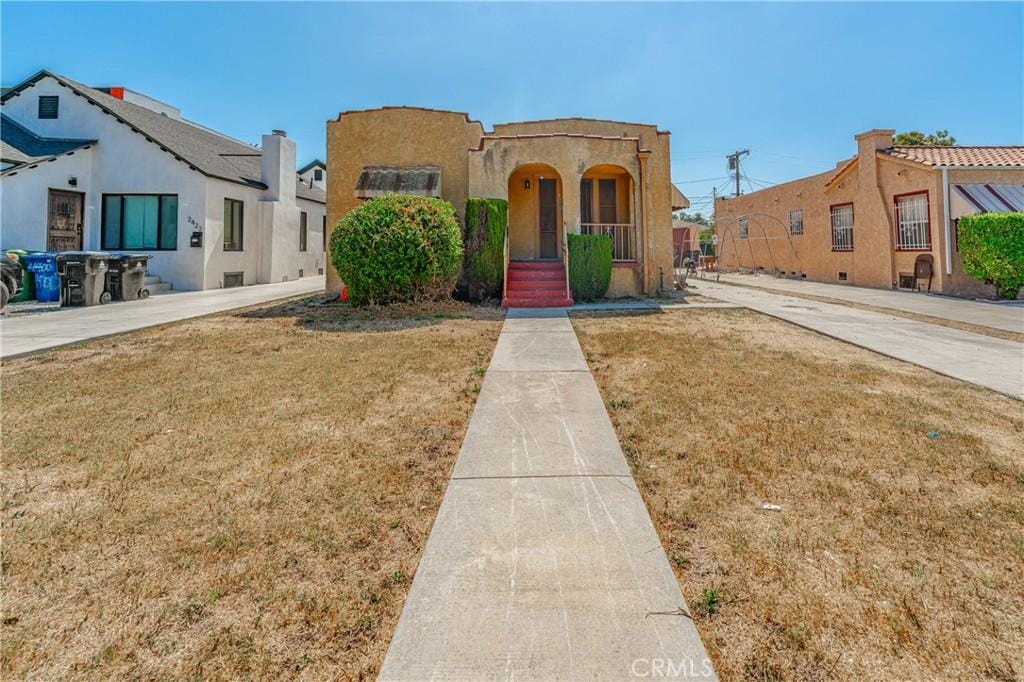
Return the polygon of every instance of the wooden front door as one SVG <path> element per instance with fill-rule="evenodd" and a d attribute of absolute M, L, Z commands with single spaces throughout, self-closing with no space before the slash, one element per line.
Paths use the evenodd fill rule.
<path fill-rule="evenodd" d="M 548 179 L 540 178 L 539 183 L 539 232 L 540 236 L 539 257 L 553 259 L 558 257 L 557 239 L 558 233 L 557 227 L 558 211 L 557 182 L 555 179 Z"/>
<path fill-rule="evenodd" d="M 50 189 L 48 203 L 48 228 L 47 251 L 66 251 L 82 249 L 83 216 L 84 210 L 84 195 L 80 193 Z"/>

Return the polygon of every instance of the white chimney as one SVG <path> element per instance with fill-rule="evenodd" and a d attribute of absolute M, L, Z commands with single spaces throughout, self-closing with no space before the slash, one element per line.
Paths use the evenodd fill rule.
<path fill-rule="evenodd" d="M 261 175 L 261 181 L 267 185 L 266 199 L 270 201 L 280 201 L 291 204 L 295 204 L 296 191 L 296 144 L 288 138 L 283 130 L 274 130 L 271 134 L 262 136 Z"/>

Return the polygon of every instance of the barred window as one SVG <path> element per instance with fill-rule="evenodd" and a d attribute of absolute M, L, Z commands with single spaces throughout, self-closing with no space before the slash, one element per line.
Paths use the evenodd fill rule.
<path fill-rule="evenodd" d="M 853 233 L 854 223 L 853 203 L 831 206 L 830 212 L 832 243 L 832 251 L 852 251 L 854 247 L 854 237 Z"/>
<path fill-rule="evenodd" d="M 802 235 L 804 231 L 802 209 L 794 210 L 789 212 L 789 217 L 790 235 Z"/>
<path fill-rule="evenodd" d="M 930 249 L 930 232 L 928 202 L 928 192 L 922 192 L 894 197 L 894 211 L 896 227 L 896 242 L 898 250 L 921 250 Z"/>
<path fill-rule="evenodd" d="M 749 232 L 748 223 L 748 219 L 744 217 L 739 219 L 738 223 L 739 239 L 747 239 Z"/>

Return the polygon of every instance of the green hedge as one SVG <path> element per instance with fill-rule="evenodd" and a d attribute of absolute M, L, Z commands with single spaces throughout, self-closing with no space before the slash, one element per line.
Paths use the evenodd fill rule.
<path fill-rule="evenodd" d="M 1024 285 L 1024 213 L 983 213 L 959 218 L 957 228 L 958 247 L 965 272 L 971 276 L 994 285 L 1000 297 L 1014 300 Z"/>
<path fill-rule="evenodd" d="M 478 198 L 468 198 L 466 202 L 465 223 L 463 234 L 464 256 L 458 290 L 461 297 L 478 302 L 501 295 L 504 273 L 504 245 L 508 216 L 508 202 L 502 199 Z"/>
<path fill-rule="evenodd" d="M 331 235 L 329 247 L 332 261 L 354 304 L 359 305 L 440 299 L 451 295 L 463 254 L 459 224 L 452 204 L 440 199 L 402 195 L 386 195 L 368 201 L 346 214 Z"/>
<path fill-rule="evenodd" d="M 612 239 L 606 235 L 590 235 L 568 234 L 569 266 L 569 283 L 575 301 L 592 301 L 605 295 L 610 284 L 612 265 Z"/>

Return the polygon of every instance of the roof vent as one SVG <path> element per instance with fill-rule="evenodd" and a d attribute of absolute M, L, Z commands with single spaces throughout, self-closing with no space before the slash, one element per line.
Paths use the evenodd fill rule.
<path fill-rule="evenodd" d="M 287 137 L 286 133 L 284 130 L 278 129 L 274 129 L 273 131 L 272 129 L 272 134 L 278 136 L 283 137 Z"/>

